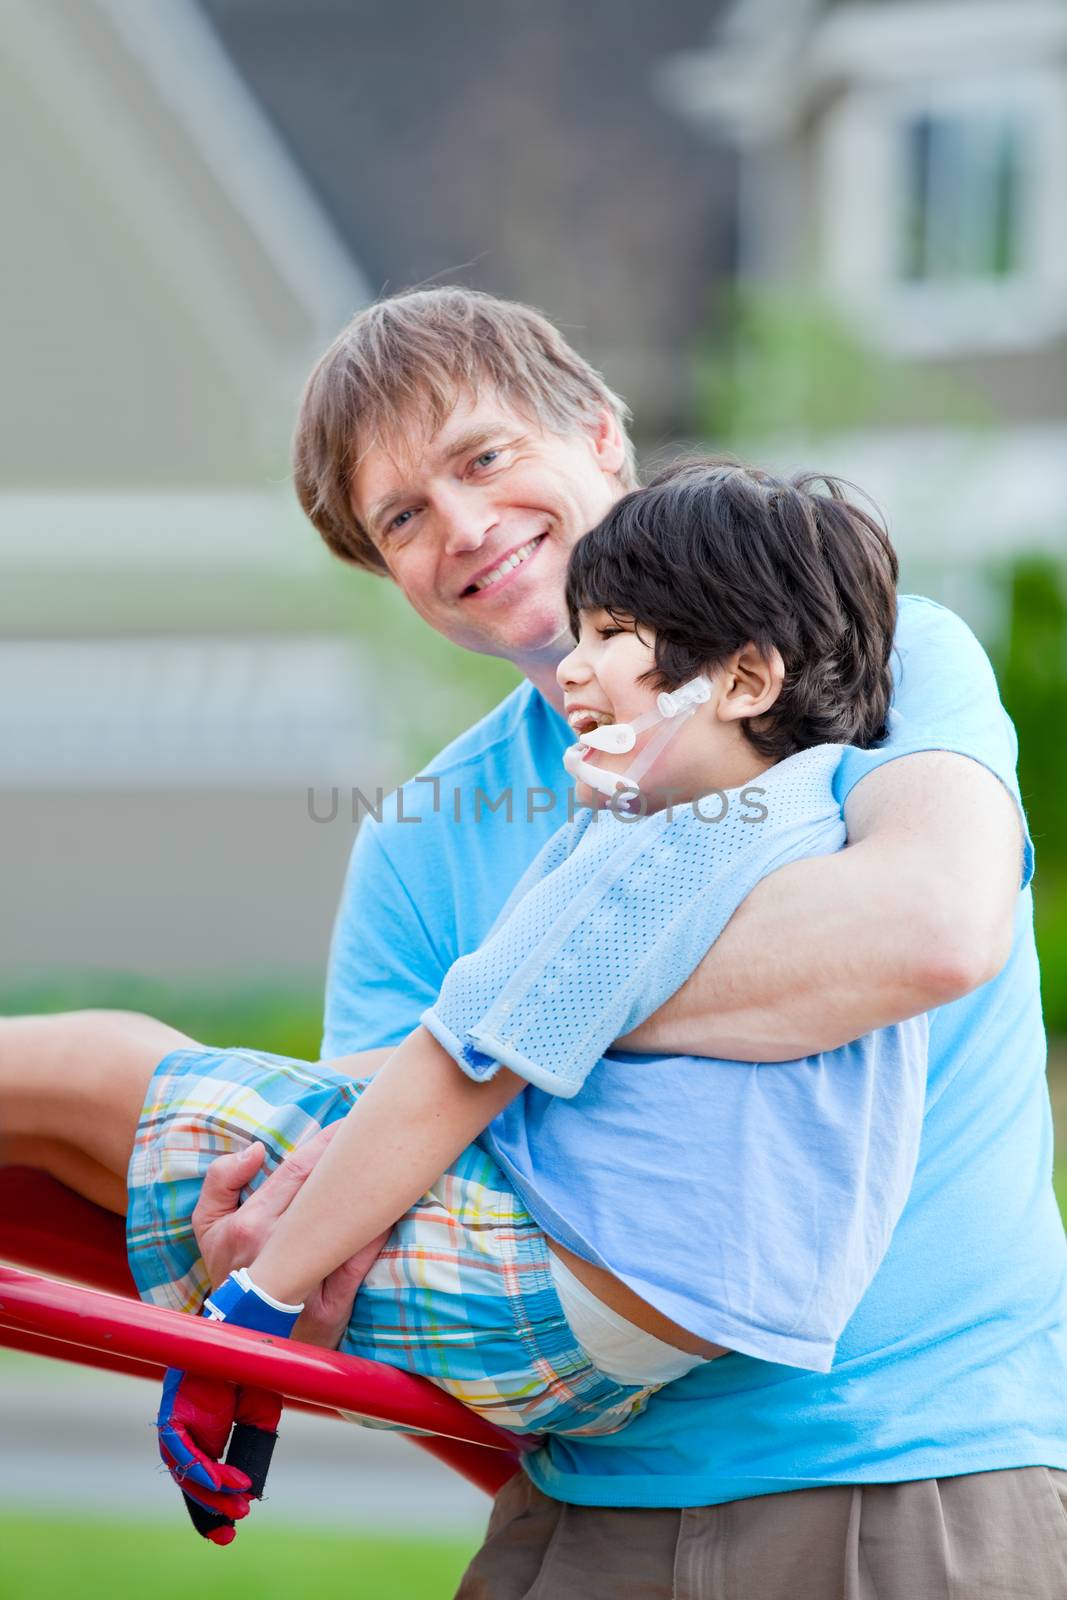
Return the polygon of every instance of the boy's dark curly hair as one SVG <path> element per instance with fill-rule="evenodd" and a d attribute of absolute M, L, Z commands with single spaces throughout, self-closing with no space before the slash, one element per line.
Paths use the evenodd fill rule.
<path fill-rule="evenodd" d="M 897 559 L 887 534 L 875 516 L 856 505 L 836 479 L 810 472 L 783 480 L 761 470 L 726 461 L 702 460 L 677 463 L 644 488 L 626 494 L 570 554 L 565 593 L 573 630 L 578 632 L 578 612 L 598 609 L 654 632 L 656 667 L 646 676 L 654 688 L 672 689 L 701 672 L 713 669 L 751 641 L 763 654 L 778 649 L 786 671 L 780 696 L 767 712 L 742 724 L 745 735 L 760 754 L 779 760 L 800 749 L 827 742 L 870 746 L 883 738 L 892 689 L 890 661 L 896 618 Z"/>

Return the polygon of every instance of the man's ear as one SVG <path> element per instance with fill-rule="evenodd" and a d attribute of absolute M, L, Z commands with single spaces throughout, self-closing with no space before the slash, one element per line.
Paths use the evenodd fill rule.
<path fill-rule="evenodd" d="M 606 406 L 598 411 L 595 421 L 587 429 L 597 463 L 605 474 L 618 475 L 626 459 L 626 440 L 620 423 L 612 410 Z"/>
<path fill-rule="evenodd" d="M 722 666 L 722 692 L 716 709 L 719 720 L 728 721 L 754 718 L 769 710 L 781 693 L 785 671 L 781 653 L 774 647 L 765 655 L 750 641 Z"/>

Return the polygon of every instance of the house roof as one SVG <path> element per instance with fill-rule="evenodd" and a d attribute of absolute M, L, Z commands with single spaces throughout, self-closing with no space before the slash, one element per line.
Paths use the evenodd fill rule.
<path fill-rule="evenodd" d="M 0 11 L 0 133 L 10 169 L 5 187 L 5 271 L 9 301 L 21 310 L 5 340 L 5 365 L 17 376 L 18 408 L 4 419 L 0 474 L 12 483 L 181 480 L 184 455 L 190 481 L 240 481 L 257 457 L 280 454 L 267 437 L 286 420 L 278 441 L 283 461 L 293 388 L 328 334 L 369 295 L 349 250 L 192 0 L 154 0 L 150 8 L 125 0 L 9 0 Z M 176 415 L 167 405 L 185 392 L 198 395 L 201 414 Z M 215 389 L 221 413 L 206 426 L 203 397 Z"/>
<path fill-rule="evenodd" d="M 407 0 L 395 6 L 353 6 L 346 0 L 200 0 L 225 47 L 320 196 L 337 229 L 380 293 L 427 281 L 460 281 L 542 306 L 632 402 L 645 429 L 671 431 L 686 414 L 689 346 L 708 315 L 709 284 L 729 261 L 732 222 L 732 157 L 714 151 L 658 98 L 652 79 L 661 55 L 701 43 L 724 0 L 583 0 L 540 0 L 536 6 L 502 6 L 490 0 Z"/>
<path fill-rule="evenodd" d="M 155 605 L 143 615 L 190 613 L 160 578 L 163 573 L 243 574 L 230 591 L 245 593 L 251 572 L 317 573 L 320 547 L 298 510 L 288 482 L 288 447 L 297 396 L 310 364 L 340 323 L 370 297 L 367 281 L 313 189 L 193 0 L 6 0 L 0 11 L 0 161 L 4 166 L 5 380 L 0 409 L 0 628 L 43 625 L 63 580 L 87 621 L 109 613 L 83 582 L 94 573 L 111 594 L 135 572 L 145 573 Z"/>

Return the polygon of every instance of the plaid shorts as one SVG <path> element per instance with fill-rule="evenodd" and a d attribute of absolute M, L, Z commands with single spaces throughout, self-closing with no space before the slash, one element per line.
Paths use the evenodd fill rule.
<path fill-rule="evenodd" d="M 567 1324 L 551 1275 L 547 1240 L 488 1153 L 472 1144 L 397 1225 L 360 1288 L 340 1350 L 423 1376 L 507 1430 L 589 1435 L 615 1432 L 643 1409 L 654 1387 L 626 1386 L 607 1377 L 593 1365 Z M 131 1269 L 143 1300 L 169 1308 L 198 1313 L 210 1287 L 190 1220 L 206 1170 L 217 1157 L 261 1140 L 267 1153 L 259 1184 L 296 1146 L 348 1113 L 364 1086 L 330 1067 L 252 1051 L 196 1049 L 173 1052 L 159 1064 L 151 1081 L 130 1164 L 127 1244 Z"/>

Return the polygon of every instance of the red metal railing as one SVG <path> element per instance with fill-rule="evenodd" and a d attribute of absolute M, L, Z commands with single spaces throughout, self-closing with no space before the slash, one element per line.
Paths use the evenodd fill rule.
<path fill-rule="evenodd" d="M 267 1388 L 284 1396 L 288 1405 L 337 1416 L 361 1416 L 424 1431 L 411 1440 L 492 1495 L 516 1472 L 522 1451 L 534 1444 L 493 1426 L 424 1380 L 372 1362 L 211 1322 L 140 1303 L 126 1261 L 123 1223 L 33 1168 L 0 1167 L 0 1263 L 0 1305 L 0 1345 L 81 1364 L 158 1380 L 168 1365 Z"/>

